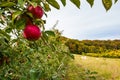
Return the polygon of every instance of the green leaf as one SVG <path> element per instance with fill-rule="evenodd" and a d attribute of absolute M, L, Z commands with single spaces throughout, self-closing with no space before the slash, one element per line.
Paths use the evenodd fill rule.
<path fill-rule="evenodd" d="M 56 0 L 46 0 L 50 5 L 57 9 L 60 9 L 60 6 Z"/>
<path fill-rule="evenodd" d="M 52 31 L 45 31 L 46 34 L 53 36 L 55 36 L 55 33 Z"/>
<path fill-rule="evenodd" d="M 12 16 L 12 21 L 14 24 L 14 20 L 21 14 L 23 13 L 21 11 L 17 11 L 13 13 Z"/>
<path fill-rule="evenodd" d="M 29 3 L 35 7 L 36 5 L 37 7 L 37 3 L 34 1 L 31 2 L 30 0 L 27 0 L 28 2 Z"/>
<path fill-rule="evenodd" d="M 30 80 L 39 80 L 40 71 L 33 69 L 31 69 L 29 73 L 30 75 Z"/>
<path fill-rule="evenodd" d="M 22 8 L 24 4 L 24 1 L 22 0 L 18 0 L 18 3 Z"/>
<path fill-rule="evenodd" d="M 45 30 L 45 28 L 44 24 L 46 24 L 46 20 L 38 19 L 36 19 L 35 22 L 35 24 L 40 25 L 40 28 L 43 30 Z"/>
<path fill-rule="evenodd" d="M 87 0 L 87 1 L 90 5 L 92 7 L 94 3 L 94 0 Z"/>
<path fill-rule="evenodd" d="M 61 0 L 61 1 L 64 7 L 66 4 L 66 0 Z"/>
<path fill-rule="evenodd" d="M 10 39 L 10 35 L 9 35 L 4 31 L 0 29 L 0 34 L 1 34 L 9 39 Z"/>
<path fill-rule="evenodd" d="M 80 0 L 69 0 L 78 8 L 80 8 Z"/>
<path fill-rule="evenodd" d="M 107 11 L 111 8 L 112 4 L 112 0 L 102 0 L 102 2 L 104 6 L 104 7 L 106 10 Z"/>
<path fill-rule="evenodd" d="M 13 29 L 7 26 L 5 29 L 5 32 L 10 33 L 12 30 Z"/>
<path fill-rule="evenodd" d="M 32 19 L 33 17 L 32 13 L 28 12 L 26 12 L 27 16 L 31 17 Z"/>
<path fill-rule="evenodd" d="M 0 7 L 11 7 L 17 5 L 15 3 L 11 2 L 2 2 L 0 5 Z"/>
<path fill-rule="evenodd" d="M 118 0 L 114 0 L 114 3 L 117 3 Z"/>
<path fill-rule="evenodd" d="M 46 33 L 44 32 L 42 32 L 42 37 L 46 43 L 46 40 L 48 43 L 48 37 Z"/>
<path fill-rule="evenodd" d="M 26 23 L 26 21 L 23 17 L 22 19 L 18 20 L 16 24 L 15 24 L 17 29 L 23 29 Z"/>
<path fill-rule="evenodd" d="M 48 12 L 49 11 L 51 10 L 49 4 L 46 4 L 45 2 L 44 6 L 44 10 Z"/>

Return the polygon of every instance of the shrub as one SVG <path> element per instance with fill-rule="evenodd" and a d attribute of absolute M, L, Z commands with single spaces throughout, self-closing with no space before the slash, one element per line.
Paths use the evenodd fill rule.
<path fill-rule="evenodd" d="M 101 53 L 86 53 L 87 56 L 100 57 L 113 58 L 120 58 L 120 50 L 115 50 L 113 51 L 109 51 Z"/>

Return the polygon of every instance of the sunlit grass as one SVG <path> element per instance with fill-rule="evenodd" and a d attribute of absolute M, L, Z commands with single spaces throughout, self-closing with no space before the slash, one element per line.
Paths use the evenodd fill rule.
<path fill-rule="evenodd" d="M 76 58 L 72 61 L 71 62 L 68 70 L 69 72 L 68 71 L 69 80 L 115 80 L 120 80 L 120 59 L 105 58 L 101 58 L 91 57 L 78 55 L 74 55 L 75 57 Z M 93 76 L 93 78 L 91 79 L 91 76 Z"/>

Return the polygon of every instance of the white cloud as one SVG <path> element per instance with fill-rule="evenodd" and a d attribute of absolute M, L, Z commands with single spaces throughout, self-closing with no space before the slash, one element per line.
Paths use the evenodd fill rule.
<path fill-rule="evenodd" d="M 113 30 L 120 30 L 120 22 L 119 23 L 120 18 L 119 13 L 120 15 L 120 11 L 119 9 L 120 5 L 120 1 L 118 1 L 118 3 L 114 5 L 113 6 L 107 13 L 102 5 L 101 0 L 96 0 L 94 5 L 93 8 L 89 8 L 91 7 L 84 1 L 81 1 L 81 8 L 80 10 L 75 7 L 76 6 L 72 5 L 73 4 L 69 2 L 71 1 L 67 1 L 67 3 L 66 7 L 62 7 L 60 10 L 52 9 L 53 10 L 49 13 L 48 14 L 47 22 L 46 27 L 48 29 L 52 27 L 58 19 L 59 21 L 59 22 L 57 26 L 58 29 L 60 30 L 64 30 L 63 35 L 64 35 L 71 38 L 84 39 L 94 39 L 98 38 L 99 40 L 99 37 L 101 38 L 102 35 L 104 35 L 105 35 L 106 39 L 110 38 L 114 38 L 112 37 L 111 37 L 104 33 L 110 32 L 111 30 L 113 28 Z M 102 31 L 102 33 L 96 34 L 96 30 L 97 32 Z M 111 27 L 109 31 L 109 27 L 109 26 L 112 27 L 112 28 Z M 116 25 L 119 26 L 119 27 L 115 27 Z M 105 31 L 108 31 L 106 32 L 104 32 L 104 31 L 105 28 Z M 116 38 L 118 37 L 117 35 Z M 115 36 L 115 33 L 114 34 Z M 100 35 L 101 35 L 101 36 L 99 36 Z"/>

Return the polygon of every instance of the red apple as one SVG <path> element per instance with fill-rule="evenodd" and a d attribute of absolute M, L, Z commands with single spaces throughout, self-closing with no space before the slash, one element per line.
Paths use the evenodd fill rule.
<path fill-rule="evenodd" d="M 27 24 L 23 32 L 24 39 L 25 38 L 30 41 L 34 41 L 39 39 L 41 36 L 41 31 L 38 26 L 32 24 L 28 24 L 28 26 Z"/>
<path fill-rule="evenodd" d="M 27 7 L 29 8 L 27 8 L 29 12 L 31 12 L 33 15 L 35 11 L 34 12 L 34 8 L 31 4 L 30 6 Z"/>
<path fill-rule="evenodd" d="M 38 6 L 37 5 L 34 9 L 35 12 L 34 13 L 35 18 L 39 18 L 38 19 L 42 18 L 44 12 L 43 11 L 42 7 Z"/>
<path fill-rule="evenodd" d="M 38 19 L 42 18 L 42 17 L 44 13 L 44 12 L 42 8 L 43 7 L 38 6 L 34 7 L 32 5 L 28 7 L 28 11 L 31 12 L 34 17 L 34 18 Z"/>

